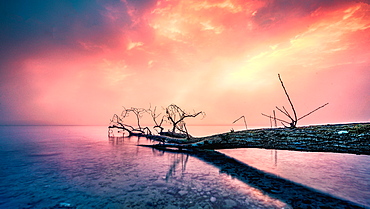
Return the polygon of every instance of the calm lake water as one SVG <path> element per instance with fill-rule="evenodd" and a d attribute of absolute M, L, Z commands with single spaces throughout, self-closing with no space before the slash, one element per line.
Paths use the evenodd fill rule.
<path fill-rule="evenodd" d="M 138 144 L 152 144 L 144 138 L 107 138 L 107 127 L 79 126 L 0 126 L 0 208 L 58 208 L 58 206 L 74 206 L 78 208 L 234 208 L 291 208 L 283 202 L 268 196 L 256 189 L 222 172 L 217 168 L 195 157 L 186 154 L 162 152 L 149 148 L 136 146 Z M 335 195 L 370 207 L 369 197 L 370 187 L 370 157 L 365 156 L 325 153 L 312 153 L 251 149 L 222 150 L 226 154 L 257 168 Z M 211 127 L 198 127 L 192 131 L 199 135 L 209 134 L 204 130 L 211 131 Z M 213 127 L 213 130 L 220 130 L 220 127 Z"/>

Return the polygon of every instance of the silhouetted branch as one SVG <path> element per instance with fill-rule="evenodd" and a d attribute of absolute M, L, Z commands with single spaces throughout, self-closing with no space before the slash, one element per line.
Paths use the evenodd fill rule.
<path fill-rule="evenodd" d="M 115 128 L 124 130 L 128 132 L 130 136 L 135 130 L 135 128 L 129 125 L 123 123 L 123 119 L 116 114 L 115 113 L 110 121 L 111 121 L 110 125 L 111 124 L 108 128 L 110 129 L 111 128 Z"/>
<path fill-rule="evenodd" d="M 276 109 L 280 111 L 282 113 L 288 117 L 292 120 L 294 120 L 286 110 L 283 105 L 283 110 L 281 109 L 277 106 L 276 105 Z"/>
<path fill-rule="evenodd" d="M 275 121 L 275 126 L 277 126 L 276 121 L 277 120 L 281 122 L 284 127 L 286 127 L 288 126 L 284 124 L 289 124 L 289 127 L 294 128 L 296 127 L 298 121 L 303 118 L 324 107 L 330 103 L 327 103 L 302 116 L 303 117 L 297 118 L 297 116 L 296 111 L 288 93 L 280 76 L 280 74 L 278 74 L 278 77 L 282 87 L 292 109 L 293 113 L 293 118 L 289 113 L 283 105 L 281 110 L 277 105 L 276 108 L 278 110 L 286 116 L 292 121 L 290 122 L 283 120 L 275 117 L 275 111 L 273 111 L 274 117 L 267 115 L 262 113 L 262 115 L 267 117 L 270 118 L 270 123 L 272 127 L 272 123 L 271 119 L 274 119 Z"/>
<path fill-rule="evenodd" d="M 288 123 L 288 124 L 290 123 L 286 121 L 275 117 L 275 118 L 271 116 L 267 115 L 263 113 L 260 113 L 264 116 L 275 120 L 277 120 L 281 122 Z"/>
<path fill-rule="evenodd" d="M 142 130 L 142 128 L 140 124 L 140 119 L 142 118 L 143 114 L 143 113 L 147 112 L 147 110 L 143 108 L 136 108 L 132 107 L 129 109 L 125 109 L 127 108 L 123 107 L 124 109 L 121 114 L 124 118 L 129 116 L 129 113 L 132 112 L 135 116 L 137 121 L 138 129 L 138 130 Z"/>
<path fill-rule="evenodd" d="M 246 120 L 244 115 L 240 117 L 233 122 L 233 125 L 235 123 L 242 118 L 243 118 L 246 129 L 247 129 L 247 125 Z"/>
<path fill-rule="evenodd" d="M 155 124 L 156 125 L 152 127 L 155 128 L 153 129 L 158 128 L 161 130 L 159 132 L 157 131 L 159 133 L 163 132 L 164 128 L 163 129 L 162 125 L 164 121 L 164 116 L 161 117 L 161 121 L 159 122 L 157 122 L 157 118 L 161 115 L 161 113 L 157 115 L 156 112 L 156 108 L 155 106 L 153 111 L 151 108 L 151 105 L 150 107 L 147 111 L 151 116 Z"/>
<path fill-rule="evenodd" d="M 280 76 L 280 74 L 278 74 L 278 77 L 280 81 L 285 93 L 290 104 L 294 115 L 294 120 L 292 120 L 292 123 L 294 123 L 294 128 L 297 122 L 297 117 L 295 109 L 293 104 L 289 96 L 282 80 Z"/>
<path fill-rule="evenodd" d="M 128 132 L 130 136 L 135 135 L 139 136 L 147 134 L 152 134 L 151 130 L 147 127 L 143 128 L 140 124 L 140 119 L 142 118 L 143 114 L 147 112 L 147 110 L 143 108 L 136 108 L 132 107 L 129 109 L 123 107 L 123 111 L 122 111 L 120 116 L 119 117 L 116 113 L 114 115 L 110 121 L 111 121 L 111 126 L 110 124 L 109 128 L 114 128 L 121 129 Z M 136 128 L 130 125 L 126 124 L 123 123 L 123 120 L 128 117 L 129 117 L 130 113 L 132 113 L 135 115 L 138 128 Z"/>
<path fill-rule="evenodd" d="M 201 111 L 196 113 L 195 111 L 193 114 L 191 114 L 186 112 L 176 105 L 175 104 L 171 104 L 165 109 L 166 113 L 166 117 L 168 120 L 172 125 L 172 129 L 171 131 L 173 134 L 176 133 L 176 130 L 181 131 L 179 132 L 186 134 L 188 138 L 189 137 L 184 120 L 185 119 L 191 117 L 196 117 L 199 115 L 203 115 L 204 118 L 205 114 L 205 113 Z"/>
<path fill-rule="evenodd" d="M 306 114 L 299 118 L 297 119 L 299 120 L 307 116 L 320 109 L 324 107 L 330 103 L 327 103 L 321 106 Z"/>
<path fill-rule="evenodd" d="M 272 129 L 272 117 L 270 115 L 270 126 Z"/>

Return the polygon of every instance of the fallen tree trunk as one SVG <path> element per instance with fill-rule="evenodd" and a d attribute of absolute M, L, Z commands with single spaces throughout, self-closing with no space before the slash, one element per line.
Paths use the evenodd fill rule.
<path fill-rule="evenodd" d="M 175 148 L 184 150 L 205 149 L 218 149 L 241 148 L 259 148 L 272 149 L 291 150 L 317 152 L 326 152 L 349 153 L 370 155 L 370 123 L 359 123 L 357 124 L 347 124 L 325 125 L 299 127 L 295 129 L 287 128 L 259 129 L 238 131 L 197 138 L 192 138 L 191 140 L 171 138 L 166 136 L 148 137 L 148 138 L 164 143 L 157 146 L 163 148 Z"/>
<path fill-rule="evenodd" d="M 187 137 L 191 138 L 191 136 L 186 134 L 179 133 L 169 132 L 160 132 L 159 134 L 163 136 L 167 136 L 177 138 L 189 138 Z"/>

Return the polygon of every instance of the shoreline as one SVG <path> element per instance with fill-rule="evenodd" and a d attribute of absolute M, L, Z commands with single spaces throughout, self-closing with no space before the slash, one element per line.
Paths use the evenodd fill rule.
<path fill-rule="evenodd" d="M 263 128 L 229 132 L 202 137 L 197 137 L 189 139 L 179 139 L 162 136 L 146 136 L 150 139 L 161 142 L 156 147 L 193 150 L 202 149 L 220 149 L 243 148 L 257 148 L 317 152 L 327 152 L 346 153 L 370 155 L 370 122 L 362 123 L 334 124 L 304 126 L 295 128 Z"/>

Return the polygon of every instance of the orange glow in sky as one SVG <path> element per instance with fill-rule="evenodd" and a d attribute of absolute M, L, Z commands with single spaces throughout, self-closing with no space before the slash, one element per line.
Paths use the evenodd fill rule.
<path fill-rule="evenodd" d="M 157 0 L 131 1 L 130 0 L 100 2 L 82 1 L 78 3 L 29 1 L 21 4 L 16 2 L 3 7 L 0 17 L 5 32 L 0 37 L 3 46 L 0 50 L 0 124 L 7 125 L 39 124 L 64 125 L 107 125 L 112 115 L 121 111 L 123 107 L 165 107 L 173 103 L 187 110 L 204 111 L 208 115 L 202 120 L 188 120 L 189 124 L 229 124 L 244 114 L 250 126 L 270 126 L 269 118 L 262 117 L 261 113 L 271 114 L 275 106 L 289 106 L 276 74 L 280 74 L 296 107 L 298 115 L 302 115 L 326 103 L 331 103 L 316 113 L 300 121 L 299 125 L 370 121 L 370 1 L 285 1 L 269 0 L 253 1 L 231 0 Z"/>

